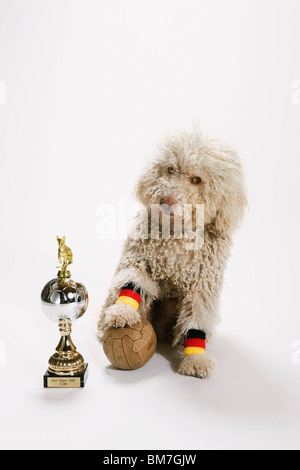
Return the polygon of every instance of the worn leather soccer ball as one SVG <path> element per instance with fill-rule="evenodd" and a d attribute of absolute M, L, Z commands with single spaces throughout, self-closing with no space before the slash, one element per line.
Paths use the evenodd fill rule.
<path fill-rule="evenodd" d="M 146 320 L 142 320 L 142 321 L 130 327 L 126 326 L 122 328 L 116 328 L 112 327 L 105 332 L 102 340 L 103 344 L 103 349 L 109 361 L 115 366 L 120 369 L 127 370 L 137 369 L 145 365 L 152 357 L 156 349 L 157 339 L 155 332 L 151 324 Z"/>

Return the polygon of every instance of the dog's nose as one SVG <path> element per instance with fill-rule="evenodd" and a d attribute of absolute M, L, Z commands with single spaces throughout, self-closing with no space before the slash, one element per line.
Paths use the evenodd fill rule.
<path fill-rule="evenodd" d="M 174 195 L 172 194 L 165 196 L 160 200 L 160 205 L 169 205 L 167 206 L 171 207 L 177 203 L 177 202 Z"/>

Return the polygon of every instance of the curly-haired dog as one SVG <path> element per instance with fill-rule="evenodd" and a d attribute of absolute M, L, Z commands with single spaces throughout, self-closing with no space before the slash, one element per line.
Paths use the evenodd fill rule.
<path fill-rule="evenodd" d="M 109 293 L 101 312 L 98 324 L 99 339 L 107 328 L 133 325 L 144 317 L 151 321 L 159 338 L 169 339 L 173 345 L 184 344 L 183 358 L 179 368 L 179 373 L 204 378 L 210 377 L 215 368 L 215 359 L 205 351 L 205 341 L 210 340 L 219 322 L 219 304 L 224 272 L 232 244 L 232 234 L 241 221 L 247 204 L 245 191 L 243 170 L 237 153 L 227 144 L 215 138 L 205 136 L 200 130 L 173 132 L 160 144 L 140 177 L 136 189 L 136 195 L 142 206 L 125 243 L 120 261 L 115 273 Z M 139 291 L 140 297 L 139 307 L 134 301 L 117 301 L 122 288 L 129 292 Z M 169 217 L 169 236 L 163 237 L 163 222 Z M 197 216 L 199 207 L 204 207 L 204 223 Z M 178 221 L 183 221 L 179 234 Z M 195 239 L 196 233 L 203 235 Z M 194 246 L 190 244 L 194 236 Z"/>

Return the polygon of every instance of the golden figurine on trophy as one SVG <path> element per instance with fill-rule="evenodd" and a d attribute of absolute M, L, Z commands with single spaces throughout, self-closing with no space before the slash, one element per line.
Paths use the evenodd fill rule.
<path fill-rule="evenodd" d="M 58 323 L 61 336 L 55 352 L 50 358 L 48 364 L 48 369 L 44 376 L 44 387 L 49 388 L 57 387 L 62 388 L 73 387 L 75 388 L 84 387 L 87 377 L 87 370 L 88 364 L 84 362 L 82 355 L 77 351 L 70 337 L 72 323 L 84 314 L 88 305 L 88 294 L 84 285 L 71 279 L 71 273 L 67 268 L 73 261 L 73 255 L 71 249 L 65 245 L 65 237 L 61 238 L 57 237 L 58 245 L 58 259 L 61 264 L 56 278 L 48 282 L 44 287 L 41 294 L 41 303 L 42 309 L 46 316 L 51 320 Z"/>
<path fill-rule="evenodd" d="M 58 273 L 58 277 L 62 278 L 68 278 L 71 276 L 70 271 L 67 270 L 68 266 L 73 263 L 73 254 L 70 248 L 65 245 L 65 236 L 60 239 L 57 235 L 58 247 L 58 257 L 59 263 L 62 263 L 62 266 L 57 266 L 60 270 Z"/>

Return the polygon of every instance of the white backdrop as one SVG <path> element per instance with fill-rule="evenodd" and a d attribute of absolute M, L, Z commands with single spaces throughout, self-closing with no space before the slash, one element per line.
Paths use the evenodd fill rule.
<path fill-rule="evenodd" d="M 0 370 L 0 447 L 6 449 L 80 448 L 87 449 L 194 449 L 299 448 L 300 436 L 299 271 L 299 186 L 300 63 L 299 0 L 73 0 L 0 0 L 0 247 L 1 259 Z M 166 130 L 191 127 L 197 121 L 206 131 L 227 139 L 238 149 L 245 164 L 250 208 L 242 228 L 237 234 L 222 299 L 222 322 L 211 350 L 220 361 L 216 375 L 207 382 L 177 375 L 176 358 L 162 346 L 148 365 L 138 371 L 124 372 L 111 368 L 95 337 L 98 309 L 104 299 L 120 253 L 124 236 L 119 217 L 124 217 L 124 201 L 131 210 L 133 186 L 150 150 Z M 89 290 L 90 304 L 86 315 L 73 325 L 73 340 L 91 367 L 85 390 L 43 390 L 41 380 L 58 340 L 58 329 L 41 312 L 39 300 L 42 286 L 56 275 L 57 251 L 56 235 L 64 235 L 74 254 L 72 277 L 83 282 Z M 115 236 L 100 239 L 104 204 L 114 204 L 117 225 Z"/>

